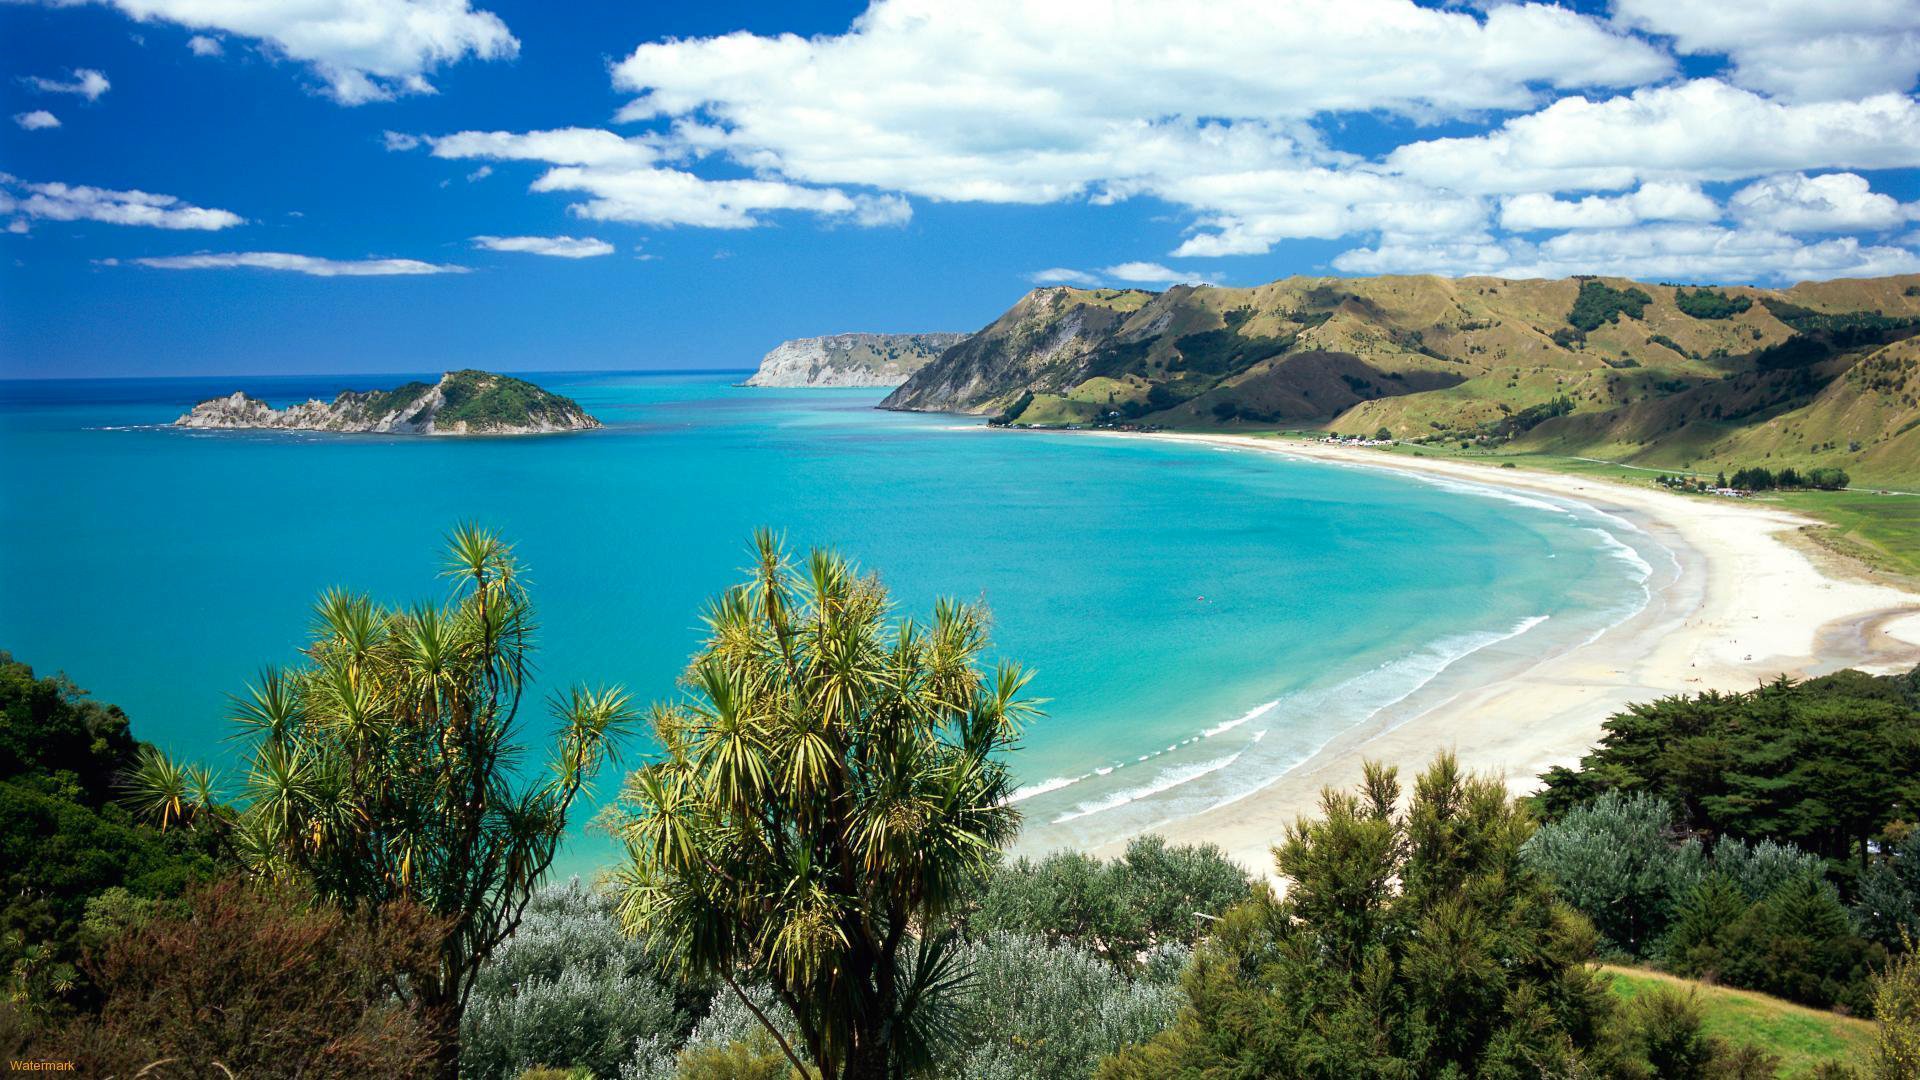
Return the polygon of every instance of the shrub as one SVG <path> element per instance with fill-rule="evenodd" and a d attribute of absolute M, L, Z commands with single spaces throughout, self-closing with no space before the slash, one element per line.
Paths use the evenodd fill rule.
<path fill-rule="evenodd" d="M 1616 322 L 1622 312 L 1633 318 L 1640 318 L 1651 297 L 1639 288 L 1615 289 L 1596 279 L 1589 279 L 1582 282 L 1574 304 L 1567 317 L 1568 324 L 1581 333 L 1591 332 L 1606 323 Z"/>
<path fill-rule="evenodd" d="M 1912 939 L 1906 939 L 1906 953 L 1894 960 L 1874 982 L 1873 1005 L 1878 1024 L 1878 1034 L 1874 1075 L 1880 1080 L 1902 1080 L 1920 1075 L 1920 954 L 1914 953 Z"/>
<path fill-rule="evenodd" d="M 44 1056 L 77 1058 L 83 1074 L 199 1078 L 221 1075 L 333 1078 L 432 1076 L 438 1047 L 429 1024 L 395 993 L 432 968 L 446 925 L 414 905 L 394 904 L 377 919 L 351 918 L 301 891 L 228 880 L 192 891 L 185 914 L 159 914 L 118 935 L 88 966 L 104 997 L 98 1022 L 48 1032 Z"/>
<path fill-rule="evenodd" d="M 1681 312 L 1697 319 L 1708 320 L 1722 320 L 1747 311 L 1752 305 L 1752 300 L 1747 296 L 1731 295 L 1704 288 L 1697 289 L 1690 293 L 1685 288 L 1676 289 L 1674 300 Z"/>
<path fill-rule="evenodd" d="M 1664 945 L 1667 965 L 1680 974 L 1718 979 L 1734 986 L 1757 990 L 1817 1007 L 1840 1005 L 1860 1013 L 1870 1008 L 1867 978 L 1885 952 L 1858 936 L 1834 886 L 1815 875 L 1805 875 L 1784 884 L 1757 901 L 1749 901 L 1726 874 L 1711 875 L 1690 895 Z"/>
<path fill-rule="evenodd" d="M 1912 938 L 1920 938 L 1920 833 L 1914 833 L 1898 846 L 1885 853 L 1860 877 L 1853 914 L 1864 935 L 1891 949 Z"/>
<path fill-rule="evenodd" d="M 1529 865 L 1553 881 L 1562 898 L 1589 918 L 1606 941 L 1634 957 L 1644 956 L 1671 919 L 1675 908 L 1706 872 L 1699 841 L 1677 839 L 1672 806 L 1647 793 L 1608 793 L 1571 811 L 1537 831 L 1522 849 Z"/>
<path fill-rule="evenodd" d="M 462 1025 L 461 1074 L 478 1080 L 505 1080 L 530 1067 L 587 1068 L 594 1076 L 611 1077 L 632 1055 L 636 1043 L 654 1037 L 667 1044 L 677 1044 L 691 1026 L 687 1010 L 706 1001 L 706 992 L 684 998 L 660 975 L 658 965 L 642 943 L 621 934 L 609 900 L 586 891 L 577 880 L 536 893 L 519 928 L 480 972 Z"/>
<path fill-rule="evenodd" d="M 960 1041 L 965 1052 L 941 1064 L 939 1074 L 958 1080 L 1022 1080 L 1038 1077 L 1062 1080 L 1090 1077 L 1102 1057 L 1152 1037 L 1172 1023 L 1184 999 L 1174 980 L 1187 952 L 1182 948 L 1162 955 L 1162 963 L 1138 980 L 1128 980 L 1094 952 L 1070 943 L 1049 947 L 1043 940 L 997 932 L 966 947 L 966 962 L 972 972 Z"/>
<path fill-rule="evenodd" d="M 1014 933 L 1051 943 L 1074 942 L 1122 971 L 1134 971 L 1148 951 L 1161 943 L 1193 944 L 1204 930 L 1204 916 L 1215 916 L 1249 895 L 1250 879 L 1214 845 L 1169 846 L 1161 836 L 1135 837 L 1122 858 L 1107 862 L 1076 852 L 1055 853 L 1036 863 L 1021 859 L 996 867 L 978 909 L 967 920 L 971 934 Z"/>
<path fill-rule="evenodd" d="M 1575 1074 L 1598 1062 L 1612 1006 L 1606 990 L 1586 964 L 1595 939 L 1586 921 L 1555 900 L 1549 883 L 1522 860 L 1521 847 L 1533 828 L 1527 814 L 1511 804 L 1501 781 L 1466 776 L 1444 755 L 1420 777 L 1405 816 L 1396 813 L 1401 791 L 1394 772 L 1369 763 L 1365 785 L 1356 793 L 1326 792 L 1322 818 L 1293 825 L 1276 851 L 1277 869 L 1291 881 L 1284 898 L 1265 893 L 1231 910 L 1198 951 L 1182 982 L 1191 1002 L 1170 1030 L 1103 1063 L 1099 1076 L 1112 1080 L 1153 1077 L 1502 1076 Z"/>

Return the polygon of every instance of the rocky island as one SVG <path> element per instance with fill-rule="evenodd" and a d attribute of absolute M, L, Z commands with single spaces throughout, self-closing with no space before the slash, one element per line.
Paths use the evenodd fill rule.
<path fill-rule="evenodd" d="M 331 402 L 314 399 L 279 410 L 242 392 L 203 401 L 173 422 L 174 426 L 207 429 L 269 429 L 454 436 L 543 434 L 593 429 L 602 426 L 572 399 L 556 395 L 524 380 L 477 370 L 446 372 L 437 383 L 411 382 L 392 390 L 344 391 Z"/>
<path fill-rule="evenodd" d="M 962 333 L 929 333 L 907 334 L 848 333 L 826 336 L 785 341 L 763 357 L 757 371 L 743 385 L 759 387 L 888 387 L 901 385 L 917 371 L 969 336 Z"/>

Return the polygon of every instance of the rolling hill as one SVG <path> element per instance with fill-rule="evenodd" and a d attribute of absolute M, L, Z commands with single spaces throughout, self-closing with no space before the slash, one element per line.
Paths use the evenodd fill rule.
<path fill-rule="evenodd" d="M 1839 467 L 1865 483 L 1920 482 L 1920 274 L 1910 276 L 1804 283 L 1785 290 L 1653 284 L 1593 276 L 1552 281 L 1414 276 L 1291 278 L 1252 288 L 1178 286 L 1164 292 L 1050 287 L 1033 290 L 991 324 L 926 365 L 881 404 L 885 408 L 969 412 L 1024 426 L 1132 426 L 1249 430 L 1308 427 L 1372 434 L 1383 428 L 1402 440 L 1445 440 L 1602 457 L 1656 468 Z"/>

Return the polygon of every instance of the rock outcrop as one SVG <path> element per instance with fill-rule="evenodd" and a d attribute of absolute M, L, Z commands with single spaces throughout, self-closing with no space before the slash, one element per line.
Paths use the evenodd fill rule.
<path fill-rule="evenodd" d="M 314 399 L 278 410 L 242 392 L 203 401 L 173 422 L 174 426 L 203 429 L 269 429 L 454 436 L 543 434 L 586 430 L 602 426 L 571 399 L 551 393 L 523 380 L 481 371 L 466 370 L 447 373 L 436 383 L 413 382 L 391 390 L 345 391 L 329 402 Z"/>
<path fill-rule="evenodd" d="M 961 333 L 890 334 L 848 333 L 786 341 L 764 356 L 757 371 L 743 385 L 763 387 L 897 387 L 913 373 L 968 337 Z"/>

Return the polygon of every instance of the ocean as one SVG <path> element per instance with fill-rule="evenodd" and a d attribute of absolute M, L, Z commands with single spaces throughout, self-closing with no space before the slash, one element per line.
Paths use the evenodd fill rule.
<path fill-rule="evenodd" d="M 538 692 L 579 681 L 624 684 L 642 702 L 673 697 L 706 600 L 737 579 L 754 527 L 772 526 L 796 548 L 832 546 L 881 574 L 904 612 L 928 612 L 937 596 L 982 600 L 992 608 L 997 652 L 1032 667 L 1046 711 L 1014 758 L 1030 848 L 1101 842 L 1246 795 L 1327 741 L 1439 677 L 1471 678 L 1474 664 L 1581 641 L 1640 607 L 1658 550 L 1630 525 L 1578 505 L 1364 469 L 1160 441 L 988 430 L 975 418 L 878 412 L 882 391 L 740 389 L 745 372 L 537 374 L 540 384 L 579 400 L 607 429 L 568 437 L 474 439 L 174 430 L 162 426 L 199 400 L 241 388 L 274 404 L 405 382 L 406 376 L 0 381 L 0 648 L 126 708 L 137 735 L 179 755 L 232 765 L 226 702 L 265 664 L 292 663 L 318 592 L 339 585 L 394 602 L 441 597 L 440 539 L 455 522 L 476 519 L 510 538 L 528 569 L 540 615 Z M 613 857 L 612 843 L 577 814 L 562 870 L 586 873 Z M 544 714 L 528 712 L 527 741 L 540 742 Z M 616 791 L 611 773 L 596 784 L 596 804 Z M 626 748 L 629 762 L 649 752 L 644 738 Z"/>

